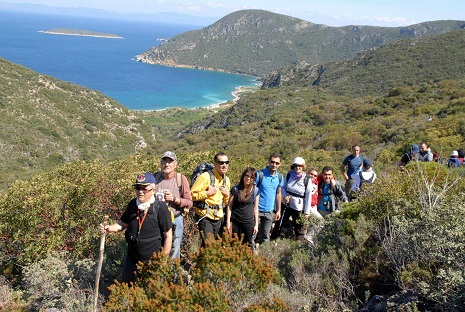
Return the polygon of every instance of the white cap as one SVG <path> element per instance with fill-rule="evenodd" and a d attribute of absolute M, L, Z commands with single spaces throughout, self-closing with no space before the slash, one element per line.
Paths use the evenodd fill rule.
<path fill-rule="evenodd" d="M 458 156 L 458 151 L 454 150 L 453 150 L 450 156 Z"/>
<path fill-rule="evenodd" d="M 294 157 L 293 164 L 299 165 L 303 165 L 305 164 L 305 160 L 301 157 L 296 157 L 295 159 Z"/>

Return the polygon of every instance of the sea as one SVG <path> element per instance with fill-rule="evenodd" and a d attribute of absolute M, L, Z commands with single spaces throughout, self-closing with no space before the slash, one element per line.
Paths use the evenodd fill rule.
<path fill-rule="evenodd" d="M 160 23 L 145 21 L 124 20 L 16 12 L 0 10 L 0 57 L 15 63 L 20 64 L 37 72 L 99 91 L 112 98 L 131 110 L 158 110 L 173 107 L 194 108 L 208 106 L 225 102 L 234 99 L 233 93 L 238 87 L 257 85 L 256 77 L 224 73 L 194 69 L 179 68 L 141 63 L 135 60 L 136 55 L 146 51 L 152 47 L 160 45 L 163 41 L 183 32 L 200 29 L 202 26 Z M 55 28 L 62 28 L 86 30 L 117 35 L 124 39 L 118 39 L 48 34 L 39 31 L 49 30 Z"/>

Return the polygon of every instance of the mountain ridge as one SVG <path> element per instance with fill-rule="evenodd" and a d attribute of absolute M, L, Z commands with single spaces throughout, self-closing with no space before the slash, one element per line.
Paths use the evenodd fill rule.
<path fill-rule="evenodd" d="M 310 64 L 319 64 L 337 60 L 354 58 L 360 52 L 397 40 L 426 36 L 464 28 L 465 21 L 438 21 L 428 22 L 402 27 L 356 26 L 333 27 L 321 24 L 316 24 L 296 18 L 261 10 L 243 10 L 229 14 L 211 25 L 200 30 L 185 32 L 170 39 L 159 46 L 138 55 L 136 60 L 147 63 L 172 66 L 189 67 L 253 75 L 262 77 L 277 69 L 290 66 L 304 62 Z"/>

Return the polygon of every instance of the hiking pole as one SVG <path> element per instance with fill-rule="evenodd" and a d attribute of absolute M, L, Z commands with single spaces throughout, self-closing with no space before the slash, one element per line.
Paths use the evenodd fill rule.
<path fill-rule="evenodd" d="M 93 312 L 97 312 L 98 299 L 99 291 L 99 285 L 100 275 L 103 261 L 106 230 L 101 236 L 100 242 L 99 257 L 96 275 L 94 290 L 94 299 Z M 109 215 L 105 215 L 104 218 L 103 224 L 104 228 L 106 226 L 109 219 Z"/>

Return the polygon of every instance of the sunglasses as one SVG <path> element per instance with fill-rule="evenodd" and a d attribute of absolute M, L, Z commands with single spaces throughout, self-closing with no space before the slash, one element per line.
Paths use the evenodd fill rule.
<path fill-rule="evenodd" d="M 229 160 L 227 161 L 218 161 L 216 162 L 220 165 L 229 165 Z"/>
<path fill-rule="evenodd" d="M 151 189 L 145 189 L 145 187 L 139 186 L 134 186 L 134 189 L 137 191 L 143 191 L 145 195 L 146 194 L 149 192 L 153 190 L 153 188 Z"/>
<path fill-rule="evenodd" d="M 243 176 L 245 177 L 243 178 L 249 178 L 250 179 L 254 178 L 254 176 L 247 174 Z"/>

